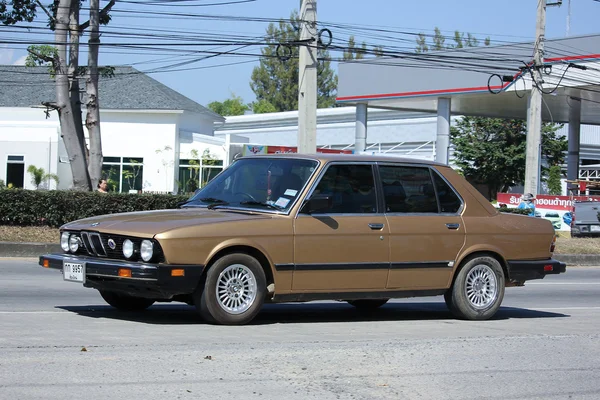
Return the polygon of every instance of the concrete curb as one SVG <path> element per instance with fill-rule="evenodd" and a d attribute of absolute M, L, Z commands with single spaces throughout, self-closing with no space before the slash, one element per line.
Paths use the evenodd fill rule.
<path fill-rule="evenodd" d="M 554 257 L 557 260 L 564 262 L 569 266 L 600 266 L 600 254 L 555 254 Z"/>
<path fill-rule="evenodd" d="M 38 257 L 41 255 L 48 253 L 62 253 L 62 250 L 59 244 L 31 243 L 7 242 L 0 242 L 0 257 Z M 555 254 L 554 259 L 564 262 L 568 265 L 577 266 L 600 266 L 600 254 Z"/>
<path fill-rule="evenodd" d="M 8 242 L 0 242 L 0 257 L 37 257 L 44 254 L 51 253 L 62 252 L 60 244 L 32 243 Z"/>

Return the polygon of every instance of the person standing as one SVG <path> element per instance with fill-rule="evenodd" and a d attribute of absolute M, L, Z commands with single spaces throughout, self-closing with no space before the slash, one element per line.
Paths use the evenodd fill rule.
<path fill-rule="evenodd" d="M 105 179 L 100 179 L 100 180 L 97 185 L 97 191 L 101 193 L 108 193 L 108 187 L 107 180 Z"/>
<path fill-rule="evenodd" d="M 530 211 L 529 216 L 535 216 L 535 202 L 534 204 L 535 197 L 532 193 L 527 193 L 522 196 L 521 197 L 521 202 L 517 208 L 520 209 L 529 209 Z"/>

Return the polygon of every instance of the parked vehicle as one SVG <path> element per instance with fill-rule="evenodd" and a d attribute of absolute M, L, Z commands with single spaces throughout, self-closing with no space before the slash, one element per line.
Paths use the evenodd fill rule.
<path fill-rule="evenodd" d="M 567 212 L 563 214 L 563 222 L 567 225 L 571 226 L 572 216 L 571 212 Z"/>
<path fill-rule="evenodd" d="M 244 324 L 253 320 L 265 302 L 301 302 L 315 300 L 344 300 L 358 308 L 372 309 L 383 305 L 391 298 L 443 295 L 446 303 L 456 317 L 473 320 L 484 320 L 493 317 L 501 305 L 506 286 L 522 286 L 525 281 L 565 272 L 565 264 L 552 259 L 556 235 L 550 221 L 521 215 L 501 213 L 461 176 L 446 165 L 410 159 L 361 155 L 316 155 L 284 154 L 241 157 L 212 180 L 179 209 L 115 214 L 84 219 L 66 224 L 60 230 L 63 254 L 49 254 L 39 257 L 41 266 L 62 270 L 64 279 L 97 289 L 108 304 L 123 310 L 142 310 L 157 302 L 179 301 L 194 305 L 205 320 L 221 324 Z"/>
<path fill-rule="evenodd" d="M 575 201 L 573 205 L 571 227 L 571 237 L 592 236 L 600 236 L 600 220 L 599 216 L 600 208 L 600 203 L 595 201 Z"/>

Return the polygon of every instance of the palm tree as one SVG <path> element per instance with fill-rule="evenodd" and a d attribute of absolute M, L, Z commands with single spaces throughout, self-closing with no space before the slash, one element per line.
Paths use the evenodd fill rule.
<path fill-rule="evenodd" d="M 55 174 L 50 173 L 46 173 L 42 167 L 38 168 L 33 165 L 29 165 L 27 172 L 31 174 L 32 179 L 31 180 L 32 184 L 38 189 L 42 182 L 51 179 L 53 179 L 56 183 L 58 187 L 59 181 L 59 177 Z"/>

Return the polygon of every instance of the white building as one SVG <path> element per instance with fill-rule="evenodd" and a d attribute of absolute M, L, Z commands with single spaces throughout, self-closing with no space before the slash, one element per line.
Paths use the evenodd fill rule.
<path fill-rule="evenodd" d="M 188 183 L 190 172 L 188 160 L 207 153 L 217 161 L 208 161 L 199 173 L 205 180 L 219 171 L 226 153 L 224 139 L 213 137 L 214 126 L 224 123 L 224 118 L 131 67 L 118 67 L 115 71 L 115 78 L 101 78 L 100 90 L 102 150 L 104 156 L 103 171 L 115 191 L 137 191 L 172 192 Z M 57 188 L 66 189 L 72 187 L 72 176 L 68 156 L 61 137 L 57 113 L 51 110 L 47 116 L 42 102 L 52 102 L 55 98 L 55 86 L 45 67 L 0 66 L 0 146 L 0 179 L 17 187 L 34 188 L 27 170 L 30 165 L 44 168 L 46 172 L 57 174 L 61 180 Z M 51 180 L 45 184 L 55 189 L 56 184 Z"/>
<path fill-rule="evenodd" d="M 242 151 L 243 144 L 286 146 L 297 146 L 298 116 L 297 111 L 237 116 L 224 118 L 130 67 L 118 67 L 114 78 L 102 79 L 100 86 L 101 125 L 104 161 L 103 170 L 116 191 L 142 190 L 148 192 L 189 191 L 209 180 Z M 27 169 L 30 164 L 60 176 L 58 188 L 67 189 L 73 184 L 67 154 L 60 135 L 60 128 L 56 112 L 50 111 L 48 119 L 41 103 L 55 99 L 55 87 L 45 67 L 0 66 L 0 154 L 0 179 L 17 187 L 33 188 Z M 377 109 L 369 109 L 366 152 L 435 160 L 437 117 L 433 113 Z M 356 107 L 349 106 L 317 110 L 317 144 L 319 148 L 354 150 L 356 127 Z M 581 125 L 581 166 L 600 164 L 600 126 Z M 195 184 L 188 184 L 198 162 L 193 159 L 199 159 L 201 170 L 194 176 Z M 209 159 L 201 157 L 206 151 Z M 50 180 L 50 188 L 57 188 Z M 562 133 L 569 131 L 566 125 Z"/>

